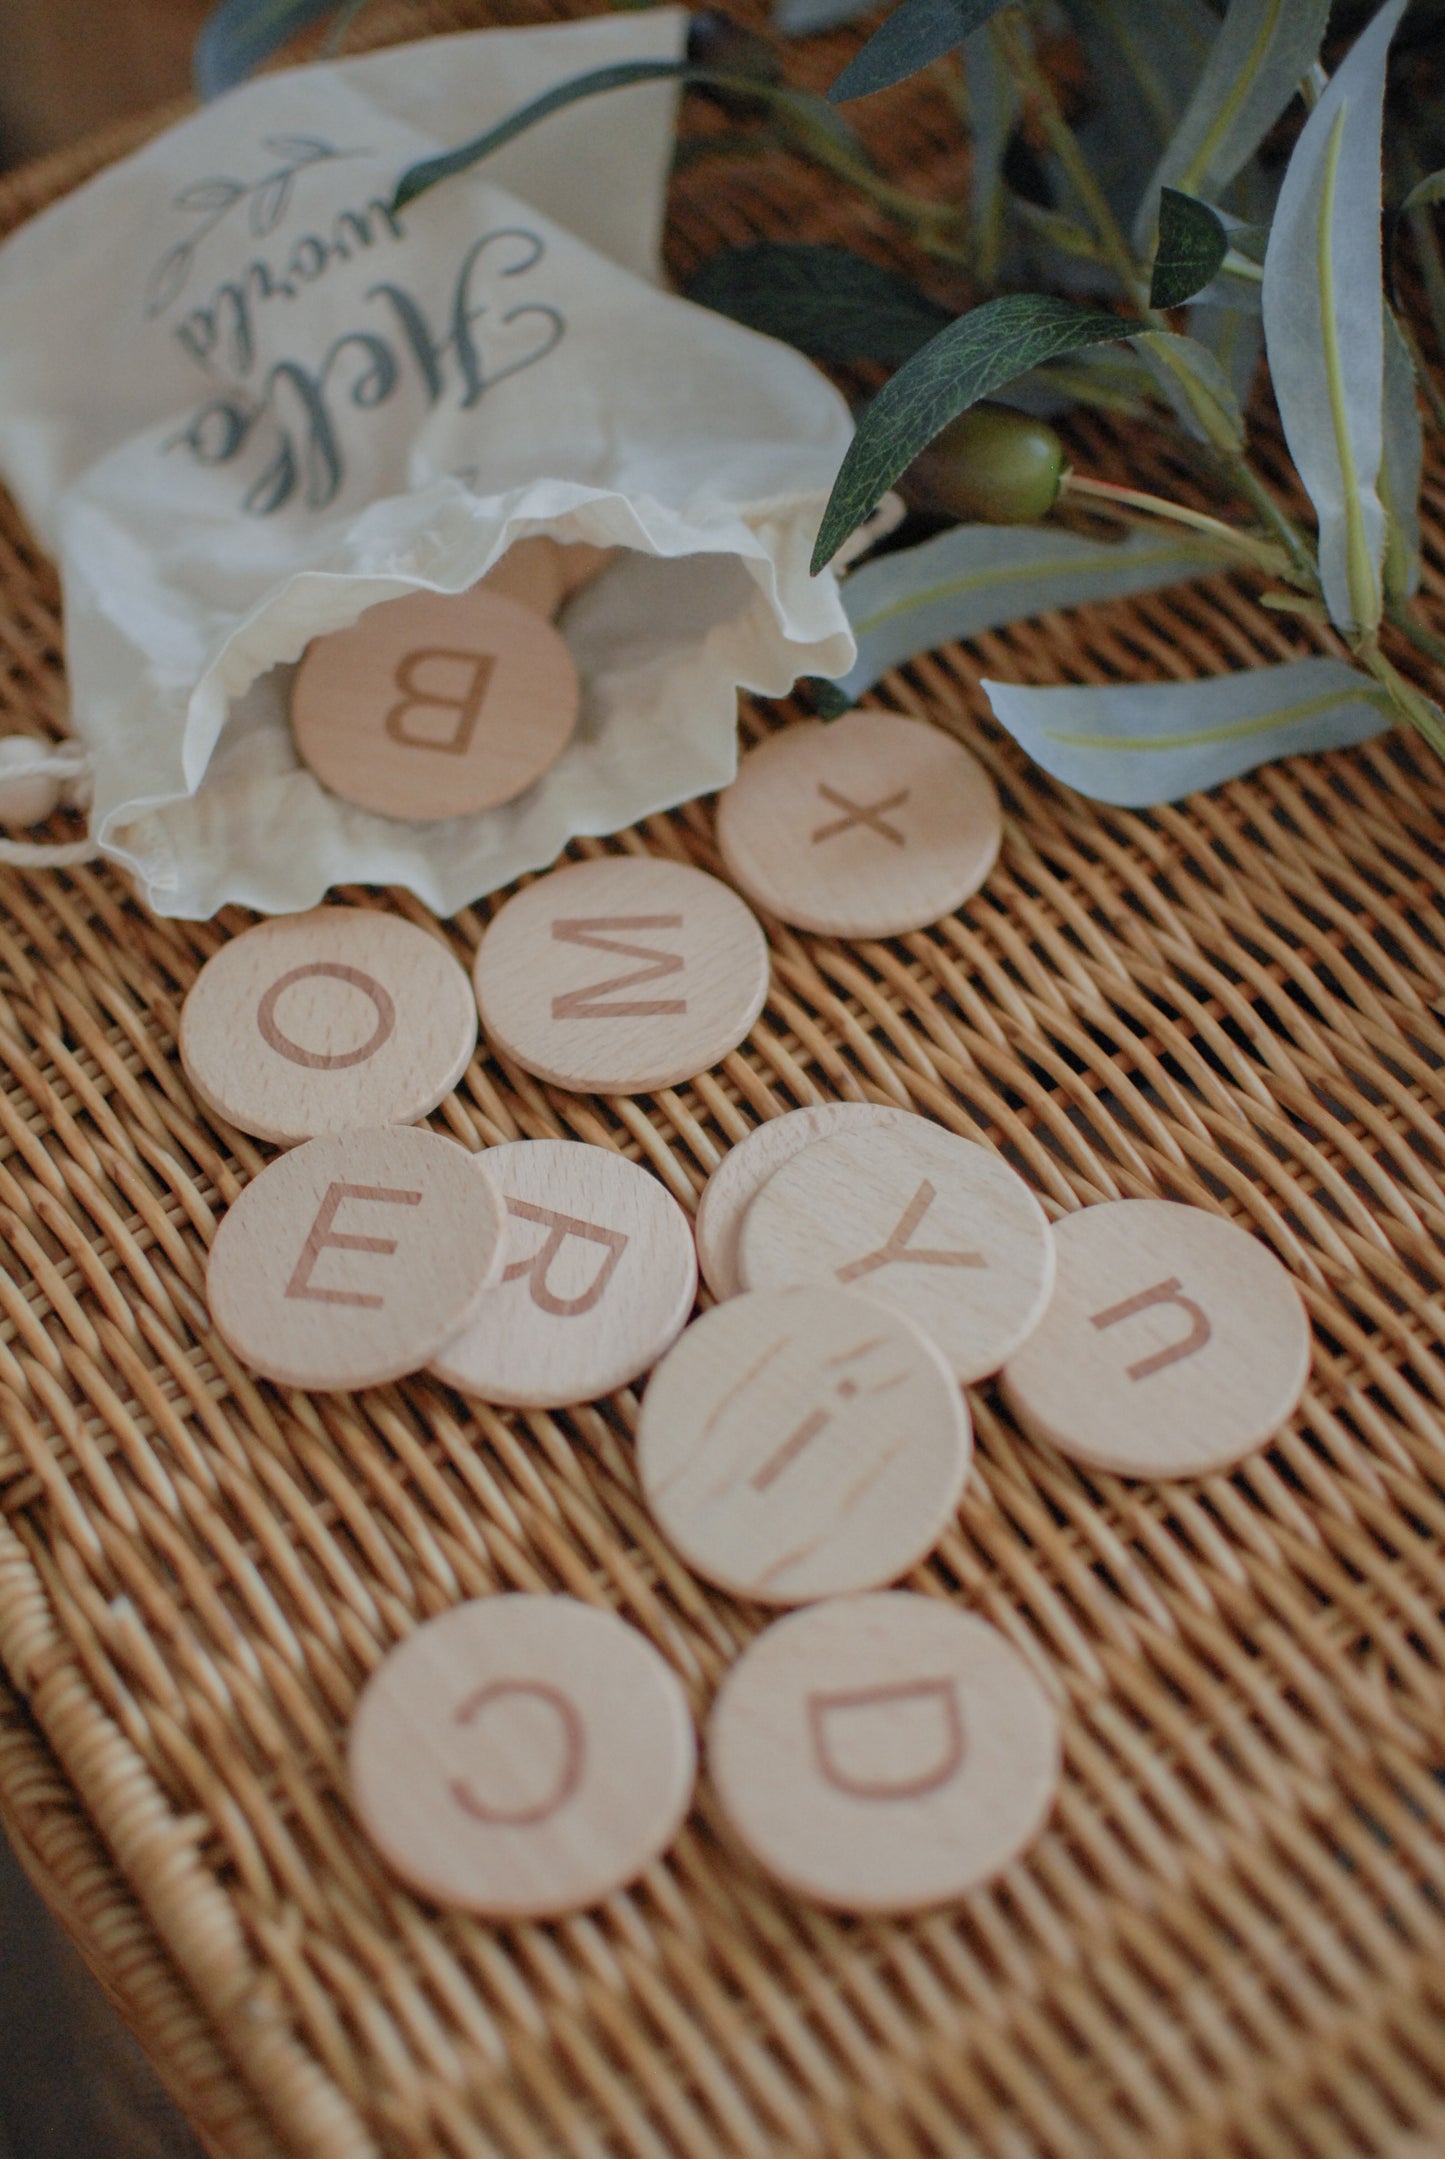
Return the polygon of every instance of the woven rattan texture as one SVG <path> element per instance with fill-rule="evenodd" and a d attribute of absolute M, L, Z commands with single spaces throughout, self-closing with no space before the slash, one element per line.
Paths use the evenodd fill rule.
<path fill-rule="evenodd" d="M 343 1789 L 341 1742 L 358 1689 L 389 1647 L 426 1616 L 489 1590 L 560 1588 L 623 1613 L 674 1663 L 700 1712 L 761 1617 L 694 1580 L 645 1518 L 632 1465 L 632 1396 L 562 1417 L 491 1412 L 424 1381 L 353 1398 L 292 1396 L 253 1381 L 208 1330 L 203 1255 L 219 1214 L 266 1156 L 198 1108 L 175 1058 L 178 1006 L 200 963 L 242 918 L 198 926 L 151 920 L 107 871 L 6 877 L 0 887 L 0 1390 L 0 1661 L 29 1718 L 0 1730 L 0 1805 L 58 1906 L 225 2159 L 540 2159 L 545 2155 L 975 2155 L 1013 2159 L 1403 2159 L 1445 2148 L 1445 1455 L 1441 771 L 1405 741 L 1283 765 L 1152 816 L 1101 810 L 1049 785 L 987 723 L 979 673 L 1045 681 L 1221 670 L 1300 649 L 1300 633 L 1225 581 L 979 639 L 888 679 L 886 701 L 958 730 L 998 775 L 1010 818 L 1001 866 L 960 918 L 896 943 L 851 946 L 775 931 L 773 995 L 751 1039 L 713 1075 L 647 1100 L 563 1097 L 484 1053 L 434 1122 L 469 1144 L 556 1133 L 626 1150 L 689 1205 L 718 1155 L 762 1118 L 824 1096 L 904 1103 L 1004 1149 L 1057 1212 L 1115 1195 L 1163 1194 L 1221 1210 L 1269 1243 L 1301 1284 L 1318 1336 L 1315 1378 L 1293 1428 L 1234 1476 L 1168 1489 L 1087 1476 L 1018 1435 L 989 1390 L 974 1391 L 980 1452 L 959 1521 L 911 1586 L 976 1607 L 1021 1647 L 1064 1712 L 1068 1771 L 1055 1819 L 1024 1863 L 953 1910 L 905 1923 L 848 1924 L 780 1895 L 725 1846 L 708 1785 L 672 1856 L 602 1911 L 553 1928 L 498 1929 L 428 1909 L 391 1880 L 359 1834 Z M 796 165 L 698 161 L 680 178 L 672 230 L 678 266 L 745 234 L 870 229 Z M 12 516 L 0 524 L 0 707 L 6 725 L 62 724 L 56 583 Z M 928 106 L 872 121 L 892 158 L 941 181 L 950 156 Z M 718 868 L 704 804 L 614 842 Z M 0 198 L 9 223 L 80 175 L 77 161 L 18 178 Z M 467 11 L 439 0 L 376 27 L 455 27 Z M 1133 444 L 1129 473 L 1168 477 L 1164 455 Z M 1117 444 L 1084 441 L 1093 469 L 1125 469 Z M 468 958 L 487 909 L 448 926 Z"/>

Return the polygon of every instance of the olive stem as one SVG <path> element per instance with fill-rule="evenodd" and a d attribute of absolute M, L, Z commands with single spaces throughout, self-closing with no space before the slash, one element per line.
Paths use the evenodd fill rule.
<path fill-rule="evenodd" d="M 1067 469 L 1061 478 L 1060 492 L 1102 502 L 1114 508 L 1134 510 L 1197 530 L 1271 575 L 1286 575 L 1290 564 L 1284 550 L 1272 542 L 1237 530 L 1209 515 L 1140 490 L 1081 475 Z"/>
<path fill-rule="evenodd" d="M 1416 729 L 1440 756 L 1445 757 L 1445 726 L 1438 707 L 1395 669 L 1380 651 L 1373 636 L 1362 639 L 1356 649 L 1356 657 L 1385 689 L 1396 708 Z"/>
<path fill-rule="evenodd" d="M 1398 602 L 1387 609 L 1388 618 L 1392 625 L 1400 630 L 1421 654 L 1429 658 L 1438 666 L 1445 667 L 1445 642 L 1418 620 L 1407 602 Z"/>

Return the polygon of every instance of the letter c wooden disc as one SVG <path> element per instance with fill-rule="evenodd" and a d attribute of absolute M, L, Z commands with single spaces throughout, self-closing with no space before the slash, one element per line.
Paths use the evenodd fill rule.
<path fill-rule="evenodd" d="M 795 1613 L 765 1629 L 728 1674 L 717 1697 L 707 1732 L 708 1764 L 723 1810 L 740 1840 L 765 1869 L 793 1890 L 831 1906 L 854 1912 L 910 1912 L 959 1896 L 1007 1866 L 1035 1837 L 1052 1807 L 1061 1763 L 1058 1720 L 1044 1689 L 1023 1656 L 989 1623 L 938 1598 L 902 1592 L 832 1599 Z"/>
<path fill-rule="evenodd" d="M 426 820 L 475 814 L 512 800 L 549 770 L 569 741 L 578 714 L 579 684 L 568 647 L 557 629 L 521 601 L 481 585 L 456 595 L 416 592 L 370 607 L 349 628 L 315 639 L 301 660 L 292 689 L 291 720 L 298 753 L 331 792 L 365 810 L 399 819 Z"/>

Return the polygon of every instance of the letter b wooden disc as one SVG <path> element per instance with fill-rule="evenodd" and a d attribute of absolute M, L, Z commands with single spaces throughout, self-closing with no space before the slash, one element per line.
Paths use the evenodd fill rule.
<path fill-rule="evenodd" d="M 293 734 L 301 758 L 334 794 L 364 809 L 398 819 L 425 820 L 475 814 L 511 800 L 531 786 L 559 758 L 576 724 L 580 690 L 570 651 L 557 629 L 518 600 L 478 585 L 459 595 L 417 592 L 371 607 L 349 628 L 318 638 L 308 647 L 294 680 L 291 709 Z"/>

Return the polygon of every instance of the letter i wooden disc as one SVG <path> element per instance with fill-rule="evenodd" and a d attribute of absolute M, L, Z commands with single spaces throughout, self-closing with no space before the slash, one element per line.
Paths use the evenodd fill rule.
<path fill-rule="evenodd" d="M 245 1189 L 223 1218 L 210 1251 L 206 1287 L 213 1324 L 235 1353 L 258 1373 L 284 1384 L 313 1389 L 351 1389 L 390 1381 L 424 1368 L 439 1349 L 464 1326 L 501 1265 L 504 1218 L 500 1196 L 487 1174 L 451 1141 L 424 1130 L 393 1127 L 332 1134 L 310 1140 L 267 1166 Z"/>
<path fill-rule="evenodd" d="M 1058 1276 L 1043 1323 L 1003 1368 L 1004 1394 L 1026 1430 L 1085 1463 L 1126 1476 L 1158 1479 L 1199 1476 L 1225 1470 L 1271 1438 L 1297 1407 L 1311 1368 L 1311 1333 L 1302 1299 L 1282 1264 L 1256 1237 L 1207 1210 L 1159 1200 L 1126 1200 L 1090 1206 L 1054 1225 Z"/>
<path fill-rule="evenodd" d="M 334 794 L 364 809 L 399 819 L 426 820 L 475 814 L 511 800 L 531 786 L 561 756 L 576 723 L 580 687 L 568 647 L 557 629 L 521 601 L 480 585 L 456 596 L 418 591 L 368 608 L 349 628 L 318 638 L 306 649 L 292 687 L 291 720 L 296 746 L 305 764 Z"/>
<path fill-rule="evenodd" d="M 730 1671 L 717 1698 L 707 1731 L 708 1763 L 722 1807 L 738 1837 L 765 1869 L 793 1890 L 848 1912 L 905 1912 L 958 1897 L 1006 1867 L 1036 1836 L 1052 1807 L 1060 1770 L 1057 1714 L 1027 1661 L 995 1627 L 937 1598 L 901 1592 L 827 1600 L 767 1627 Z"/>

